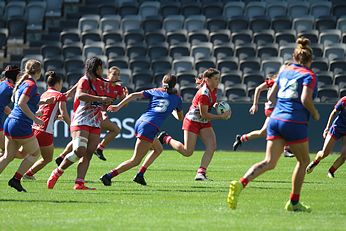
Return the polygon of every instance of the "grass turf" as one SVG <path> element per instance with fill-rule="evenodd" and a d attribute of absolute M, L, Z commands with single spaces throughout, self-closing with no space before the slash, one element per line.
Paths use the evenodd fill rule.
<path fill-rule="evenodd" d="M 196 183 L 193 179 L 201 158 L 202 152 L 196 152 L 191 158 L 185 158 L 172 151 L 165 151 L 145 174 L 148 186 L 142 186 L 134 183 L 132 179 L 138 168 L 133 169 L 114 178 L 112 187 L 105 187 L 97 178 L 133 154 L 131 150 L 106 150 L 105 154 L 108 160 L 104 162 L 95 157 L 92 161 L 87 177 L 87 185 L 98 188 L 96 191 L 72 191 L 77 167 L 71 166 L 60 179 L 53 190 L 46 190 L 46 180 L 56 164 L 52 163 L 36 175 L 37 181 L 24 181 L 23 185 L 29 193 L 19 193 L 7 186 L 7 182 L 13 175 L 19 164 L 19 159 L 12 162 L 0 176 L 0 230 L 162 230 L 304 230 L 344 230 L 346 222 L 346 210 L 344 199 L 346 189 L 345 172 L 342 167 L 336 173 L 336 179 L 327 178 L 326 173 L 330 165 L 335 159 L 335 154 L 321 162 L 311 175 L 306 175 L 301 200 L 312 207 L 313 211 L 309 214 L 286 212 L 283 208 L 289 196 L 291 184 L 291 173 L 296 161 L 292 158 L 281 158 L 275 170 L 266 173 L 249 184 L 247 189 L 241 194 L 237 210 L 230 210 L 226 203 L 229 181 L 235 179 L 239 179 L 252 164 L 263 158 L 263 153 L 237 152 L 217 152 L 208 170 L 208 175 L 213 181 Z M 58 148 L 55 153 L 60 153 Z"/>

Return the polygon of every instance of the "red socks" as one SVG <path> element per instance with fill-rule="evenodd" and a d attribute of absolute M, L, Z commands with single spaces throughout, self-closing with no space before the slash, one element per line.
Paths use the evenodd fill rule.
<path fill-rule="evenodd" d="M 14 176 L 13 177 L 18 180 L 21 180 L 23 176 L 23 175 L 17 172 L 16 172 Z"/>
<path fill-rule="evenodd" d="M 291 193 L 290 196 L 290 200 L 293 205 L 295 205 L 299 202 L 300 196 L 300 194 L 295 194 Z"/>
<path fill-rule="evenodd" d="M 105 145 L 104 147 L 100 142 L 97 147 L 97 149 L 104 150 L 105 149 Z"/>
<path fill-rule="evenodd" d="M 333 166 L 332 165 L 328 171 L 329 171 L 329 172 L 334 174 L 337 169 L 338 168 L 336 168 Z"/>
<path fill-rule="evenodd" d="M 144 173 L 146 172 L 147 168 L 143 166 L 139 169 L 139 173 L 145 174 Z"/>
<path fill-rule="evenodd" d="M 242 135 L 240 139 L 242 143 L 243 142 L 248 141 L 248 134 L 243 134 L 245 135 Z"/>
<path fill-rule="evenodd" d="M 172 137 L 168 135 L 164 137 L 163 140 L 165 144 L 169 144 L 170 140 L 171 142 Z"/>
<path fill-rule="evenodd" d="M 242 185 L 243 185 L 243 188 L 245 188 L 249 182 L 250 181 L 246 178 L 242 178 L 239 180 Z"/>
<path fill-rule="evenodd" d="M 29 176 L 33 176 L 34 174 L 32 171 L 31 167 L 25 174 L 25 175 Z"/>
<path fill-rule="evenodd" d="M 109 173 L 112 177 L 112 178 L 120 174 L 118 172 L 115 168 L 114 170 L 113 170 Z"/>

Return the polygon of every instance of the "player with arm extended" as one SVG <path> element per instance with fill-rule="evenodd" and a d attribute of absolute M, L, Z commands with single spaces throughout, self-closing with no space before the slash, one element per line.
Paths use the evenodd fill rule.
<path fill-rule="evenodd" d="M 286 211 L 294 211 L 311 212 L 311 208 L 299 202 L 306 168 L 309 163 L 309 145 L 307 133 L 307 127 L 310 114 L 314 120 L 319 120 L 320 116 L 313 103 L 313 99 L 317 94 L 317 79 L 310 67 L 312 60 L 312 50 L 309 45 L 310 41 L 307 38 L 301 37 L 297 39 L 297 45 L 293 53 L 294 63 L 287 66 L 280 72 L 269 96 L 271 100 L 277 97 L 277 102 L 274 110 L 271 115 L 267 129 L 267 143 L 265 159 L 253 165 L 248 170 L 240 180 L 231 182 L 227 199 L 230 209 L 236 209 L 239 196 L 242 190 L 246 187 L 248 183 L 267 171 L 274 169 L 282 153 L 285 144 L 289 144 L 297 160 L 297 163 L 292 175 L 292 190 L 288 201 L 285 206 Z"/>
<path fill-rule="evenodd" d="M 74 163 L 79 161 L 77 168 L 77 177 L 73 188 L 76 190 L 85 190 L 96 189 L 85 186 L 84 180 L 93 154 L 96 149 L 99 142 L 100 132 L 100 125 L 102 120 L 102 116 L 101 112 L 103 107 L 111 103 L 113 99 L 103 96 L 105 90 L 103 87 L 103 80 L 100 79 L 103 71 L 102 64 L 102 60 L 96 57 L 91 57 L 86 62 L 86 66 L 85 75 L 79 80 L 75 96 L 73 108 L 74 112 L 71 123 L 71 133 L 73 141 L 73 150 L 68 154 L 67 154 L 62 162 L 51 174 L 47 182 L 48 189 L 53 189 L 57 181 L 64 171 Z"/>
<path fill-rule="evenodd" d="M 211 161 L 216 148 L 216 138 L 214 130 L 211 123 L 211 120 L 220 119 L 227 119 L 231 116 L 229 111 L 219 114 L 210 113 L 211 109 L 216 103 L 218 86 L 220 78 L 220 73 L 217 69 L 209 68 L 203 74 L 202 81 L 198 80 L 200 88 L 197 92 L 193 99 L 192 104 L 184 119 L 182 128 L 184 131 L 184 143 L 174 139 L 164 131 L 158 136 L 161 143 L 170 145 L 174 149 L 184 156 L 188 157 L 193 154 L 198 137 L 200 137 L 205 147 L 205 151 L 195 177 L 195 180 L 207 180 L 206 171 Z"/>
<path fill-rule="evenodd" d="M 323 132 L 323 138 L 325 138 L 324 144 L 322 149 L 316 155 L 315 159 L 308 166 L 306 170 L 308 174 L 312 172 L 322 159 L 326 158 L 332 151 L 335 144 L 341 137 L 343 141 L 346 135 L 346 97 L 342 97 L 337 103 L 331 113 L 328 119 L 325 130 Z M 329 169 L 327 174 L 329 178 L 334 178 L 334 174 L 337 169 L 345 162 L 346 158 L 346 143 L 342 142 L 341 154 L 335 161 Z"/>
<path fill-rule="evenodd" d="M 149 105 L 145 113 L 136 121 L 135 128 L 135 133 L 137 138 L 133 155 L 130 159 L 123 162 L 108 173 L 104 174 L 100 179 L 106 187 L 111 185 L 111 179 L 124 172 L 140 164 L 142 160 L 152 147 L 153 150 L 146 159 L 140 171 L 143 174 L 136 175 L 134 181 L 142 185 L 146 185 L 143 175 L 146 169 L 159 155 L 162 151 L 162 146 L 156 136 L 159 131 L 161 126 L 164 121 L 174 110 L 177 111 L 176 119 L 182 120 L 183 116 L 182 109 L 182 102 L 181 97 L 177 95 L 175 87 L 177 79 L 174 75 L 166 74 L 162 81 L 162 88 L 156 88 L 133 93 L 129 95 L 117 105 L 108 107 L 110 111 L 119 111 L 123 106 L 132 101 L 139 98 L 144 97 L 149 99 Z"/>
<path fill-rule="evenodd" d="M 34 174 L 35 174 L 52 161 L 54 151 L 53 136 L 54 121 L 56 120 L 58 114 L 62 115 L 65 122 L 70 126 L 70 118 L 66 106 L 66 96 L 60 92 L 63 84 L 63 80 L 61 76 L 56 74 L 54 71 L 49 71 L 45 74 L 45 78 L 48 86 L 48 90 L 41 95 L 41 99 L 53 97 L 55 98 L 55 102 L 51 104 L 46 104 L 40 105 L 38 111 L 42 114 L 38 117 L 45 123 L 41 125 L 34 123 L 33 127 L 34 133 L 37 139 L 39 144 L 42 157 L 40 160 L 36 161 L 32 167 L 27 171 L 23 177 L 25 179 L 30 179 L 35 180 Z"/>
<path fill-rule="evenodd" d="M 126 87 L 123 87 L 119 84 L 120 80 L 120 69 L 114 66 L 108 69 L 107 81 L 104 81 L 103 83 L 106 90 L 105 94 L 109 97 L 114 99 L 118 99 L 123 100 L 127 94 L 128 96 L 128 91 Z M 107 115 L 105 111 L 102 111 L 102 116 L 101 129 L 108 131 L 106 135 L 103 140 L 99 143 L 97 148 L 94 154 L 100 159 L 106 161 L 106 159 L 103 153 L 104 148 L 119 134 L 120 130 L 117 124 L 111 122 Z M 72 140 L 65 148 L 63 152 L 54 160 L 59 165 L 68 153 L 72 152 Z M 74 86 L 69 93 L 69 95 L 75 94 L 71 91 L 76 88 Z"/>
<path fill-rule="evenodd" d="M 268 100 L 265 104 L 264 110 L 266 118 L 265 122 L 260 130 L 254 130 L 249 133 L 241 135 L 236 135 L 235 140 L 233 144 L 233 150 L 236 151 L 240 145 L 241 146 L 244 142 L 251 140 L 259 138 L 266 137 L 266 131 L 270 116 L 275 106 L 275 102 L 272 102 Z M 254 95 L 253 104 L 249 110 L 250 114 L 254 115 L 258 110 L 258 103 L 260 95 L 262 91 L 267 91 L 267 94 L 269 94 L 277 76 L 276 74 L 272 76 L 268 76 L 266 80 L 263 83 L 256 87 Z M 294 157 L 294 154 L 291 153 L 289 147 L 285 146 L 284 152 L 284 156 L 287 157 Z M 281 69 L 285 67 L 283 65 L 283 67 Z"/>

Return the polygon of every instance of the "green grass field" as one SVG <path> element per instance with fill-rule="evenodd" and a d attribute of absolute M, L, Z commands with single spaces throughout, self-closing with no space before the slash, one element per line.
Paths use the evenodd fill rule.
<path fill-rule="evenodd" d="M 197 182 L 193 180 L 202 152 L 196 152 L 191 158 L 185 158 L 172 151 L 165 151 L 146 173 L 147 186 L 139 185 L 131 181 L 138 168 L 131 170 L 113 179 L 112 187 L 105 187 L 98 179 L 101 175 L 132 155 L 132 150 L 108 150 L 104 153 L 108 159 L 105 163 L 94 157 L 87 176 L 88 186 L 97 187 L 97 191 L 76 191 L 72 189 L 76 173 L 76 167 L 72 166 L 60 179 L 54 189 L 49 191 L 46 187 L 46 181 L 55 164 L 52 163 L 39 173 L 36 181 L 24 181 L 23 184 L 29 193 L 19 193 L 7 186 L 7 181 L 11 178 L 19 163 L 18 159 L 10 164 L 0 177 L 0 230 L 136 230 L 282 230 L 345 230 L 346 220 L 345 194 L 346 190 L 345 177 L 345 167 L 336 172 L 336 179 L 330 179 L 325 176 L 329 165 L 336 159 L 335 155 L 328 158 L 317 167 L 313 174 L 307 176 L 304 184 L 301 200 L 311 206 L 313 210 L 310 214 L 286 212 L 283 208 L 289 196 L 291 184 L 291 173 L 296 160 L 282 157 L 276 169 L 261 176 L 255 181 L 250 183 L 245 191 L 241 195 L 237 210 L 230 210 L 226 203 L 229 183 L 231 179 L 239 179 L 248 168 L 255 162 L 263 159 L 263 153 L 235 152 L 217 152 L 208 170 L 208 176 L 214 181 L 204 182 Z"/>

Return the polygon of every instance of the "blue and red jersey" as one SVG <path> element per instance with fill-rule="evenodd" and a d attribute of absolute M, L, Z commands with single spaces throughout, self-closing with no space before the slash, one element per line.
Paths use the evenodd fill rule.
<path fill-rule="evenodd" d="M 143 96 L 150 100 L 148 107 L 146 111 L 138 120 L 146 121 L 154 125 L 159 128 L 167 117 L 171 114 L 173 110 L 182 111 L 182 101 L 181 97 L 175 94 L 169 94 L 162 88 L 153 88 L 155 89 L 143 90 Z"/>
<path fill-rule="evenodd" d="M 0 124 L 1 124 L 0 128 L 2 128 L 4 113 L 4 108 L 10 104 L 11 100 L 12 93 L 14 85 L 10 82 L 7 80 L 0 82 L 0 98 L 1 96 L 0 105 Z"/>
<path fill-rule="evenodd" d="M 338 112 L 338 114 L 336 118 L 334 119 L 333 124 L 332 126 L 336 125 L 339 131 L 346 131 L 346 107 L 345 109 L 346 103 L 346 96 L 344 97 L 343 97 L 336 103 L 335 108 Z"/>
<path fill-rule="evenodd" d="M 15 93 L 15 99 L 14 106 L 10 115 L 9 116 L 10 118 L 14 118 L 32 125 L 33 121 L 25 115 L 21 108 L 19 107 L 18 102 L 20 98 L 23 94 L 29 97 L 29 101 L 27 103 L 28 106 L 31 111 L 34 115 L 38 108 L 38 104 L 40 100 L 40 96 L 37 91 L 37 86 L 35 80 L 30 77 L 29 79 L 23 81 L 18 88 Z"/>
<path fill-rule="evenodd" d="M 298 64 L 292 64 L 287 66 L 280 72 L 276 81 L 279 88 L 277 95 L 277 100 L 275 108 L 272 114 L 271 113 L 271 118 L 289 122 L 300 123 L 307 123 L 309 119 L 310 113 L 304 106 L 301 101 L 301 97 L 304 85 L 310 88 L 313 90 L 313 98 L 317 97 L 317 78 L 312 70 Z"/>

